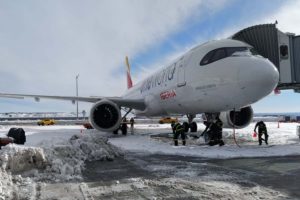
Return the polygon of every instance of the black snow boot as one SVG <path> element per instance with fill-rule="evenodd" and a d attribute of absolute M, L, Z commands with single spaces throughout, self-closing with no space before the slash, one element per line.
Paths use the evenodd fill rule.
<path fill-rule="evenodd" d="M 174 141 L 174 145 L 177 146 L 178 146 L 178 141 L 176 141 L 178 140 Z"/>
<path fill-rule="evenodd" d="M 220 146 L 221 146 L 225 145 L 224 141 L 222 140 L 220 140 L 219 145 Z"/>

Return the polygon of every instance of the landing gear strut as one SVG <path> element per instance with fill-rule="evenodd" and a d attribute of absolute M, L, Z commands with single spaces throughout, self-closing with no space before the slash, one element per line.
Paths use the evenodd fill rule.
<path fill-rule="evenodd" d="M 122 117 L 122 121 L 119 128 L 114 131 L 113 130 L 113 134 L 118 134 L 118 131 L 121 130 L 122 134 L 123 135 L 127 135 L 127 128 L 128 130 L 126 117 L 132 110 L 131 108 L 128 110 L 123 109 L 126 111 L 126 114 Z"/>

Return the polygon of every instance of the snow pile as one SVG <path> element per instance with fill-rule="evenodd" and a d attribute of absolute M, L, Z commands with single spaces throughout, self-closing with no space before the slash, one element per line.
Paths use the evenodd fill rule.
<path fill-rule="evenodd" d="M 42 169 L 46 167 L 46 161 L 44 153 L 42 148 L 27 147 L 23 147 L 15 145 L 9 145 L 8 148 L 3 149 L 1 153 L 0 160 L 0 167 L 5 170 L 8 170 L 13 173 L 18 173 L 33 169 L 34 168 L 38 169 Z"/>
<path fill-rule="evenodd" d="M 61 179 L 67 180 L 81 178 L 81 173 L 84 168 L 84 163 L 87 161 L 92 161 L 99 160 L 103 161 L 107 160 L 110 161 L 117 157 L 121 155 L 118 149 L 111 145 L 107 143 L 108 139 L 99 135 L 98 133 L 93 135 L 88 135 L 80 136 L 76 135 L 72 136 L 68 142 L 63 144 L 55 145 L 51 147 L 45 149 L 45 153 L 48 164 L 44 174 L 48 177 L 43 177 L 43 180 L 48 179 L 56 181 Z"/>
<path fill-rule="evenodd" d="M 71 179 L 75 177 L 78 178 L 81 176 L 81 172 L 84 167 L 85 161 L 106 160 L 113 160 L 116 156 L 120 156 L 120 152 L 114 147 L 107 143 L 108 139 L 97 134 L 91 135 L 73 135 L 70 139 L 59 144 L 53 144 L 44 148 L 20 146 L 13 144 L 6 146 L 0 153 L 0 167 L 5 170 L 14 173 L 21 173 L 32 170 L 40 170 L 40 173 L 48 174 L 51 181 L 55 176 L 55 179 Z"/>
<path fill-rule="evenodd" d="M 19 195 L 23 195 L 21 199 L 30 199 L 30 195 L 34 195 L 38 182 L 43 181 L 57 182 L 75 180 L 81 180 L 82 178 L 81 174 L 86 161 L 96 161 L 94 160 L 110 161 L 117 157 L 122 155 L 117 149 L 108 143 L 108 139 L 98 134 L 87 134 L 83 135 L 74 135 L 68 140 L 63 140 L 62 143 L 49 145 L 52 142 L 48 141 L 48 146 L 40 147 L 29 147 L 10 144 L 2 148 L 0 152 L 0 175 L 1 179 L 0 186 L 0 199 L 19 199 Z M 28 198 L 23 197 L 28 196 Z"/>
<path fill-rule="evenodd" d="M 22 173 L 26 173 L 26 171 L 33 171 L 33 169 L 42 170 L 46 168 L 47 161 L 45 157 L 44 152 L 42 148 L 27 147 L 11 144 L 3 148 L 0 152 L 0 175 L 1 179 L 0 186 L 0 199 L 19 199 L 21 193 L 23 199 L 30 199 L 30 194 L 25 190 L 33 191 L 32 187 L 36 184 L 29 178 L 24 178 L 21 176 L 16 174 Z"/>

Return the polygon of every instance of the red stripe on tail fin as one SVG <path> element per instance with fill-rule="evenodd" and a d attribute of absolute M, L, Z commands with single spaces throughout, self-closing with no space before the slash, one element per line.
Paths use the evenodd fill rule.
<path fill-rule="evenodd" d="M 127 88 L 130 89 L 133 85 L 130 72 L 130 67 L 128 59 L 128 58 L 126 55 L 125 61 L 127 68 Z"/>

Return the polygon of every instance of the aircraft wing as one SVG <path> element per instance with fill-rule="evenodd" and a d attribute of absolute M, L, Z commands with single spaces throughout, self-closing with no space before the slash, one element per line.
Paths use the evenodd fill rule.
<path fill-rule="evenodd" d="M 65 100 L 70 101 L 74 104 L 77 101 L 95 103 L 103 99 L 106 99 L 111 101 L 117 104 L 118 106 L 130 108 L 140 110 L 144 110 L 146 107 L 143 99 L 126 99 L 119 97 L 87 97 L 67 96 L 57 96 L 39 95 L 19 94 L 0 93 L 0 97 L 7 98 L 14 98 L 19 99 L 30 98 L 34 98 L 35 101 L 39 102 L 41 98 L 48 99 Z"/>

